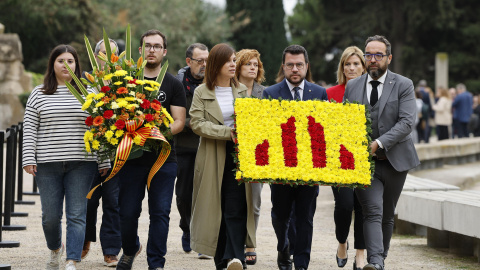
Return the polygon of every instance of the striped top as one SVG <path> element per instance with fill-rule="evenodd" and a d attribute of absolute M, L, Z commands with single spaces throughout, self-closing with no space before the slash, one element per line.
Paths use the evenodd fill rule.
<path fill-rule="evenodd" d="M 70 92 L 66 86 L 58 86 L 57 91 L 51 95 L 47 95 L 42 92 L 43 85 L 39 85 L 33 90 L 28 99 L 25 112 L 24 121 L 23 162 L 23 167 L 40 163 L 68 161 L 97 161 L 96 155 L 92 154 L 86 155 L 83 138 L 85 132 L 88 128 L 85 123 L 88 113 L 81 110 L 81 104 Z M 110 167 L 109 161 L 107 160 L 99 164 L 99 169 L 108 168 Z M 93 91 L 93 89 L 88 89 L 88 91 Z"/>

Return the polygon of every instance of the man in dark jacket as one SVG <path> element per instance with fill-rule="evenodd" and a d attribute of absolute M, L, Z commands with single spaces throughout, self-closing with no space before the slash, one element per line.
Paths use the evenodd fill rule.
<path fill-rule="evenodd" d="M 177 175 L 177 180 L 175 189 L 177 206 L 180 216 L 180 227 L 183 231 L 182 240 L 182 244 L 183 250 L 187 253 L 191 251 L 190 244 L 190 231 L 189 226 L 191 218 L 191 213 L 194 169 L 195 159 L 199 142 L 199 136 L 193 133 L 190 126 L 190 117 L 189 112 L 192 101 L 195 88 L 202 83 L 205 73 L 206 62 L 208 57 L 208 49 L 204 44 L 194 43 L 187 48 L 186 53 L 186 60 L 187 66 L 179 70 L 176 78 L 181 81 L 184 87 L 187 103 L 187 111 L 185 125 L 183 131 L 179 133 L 175 136 L 175 145 L 177 153 L 178 168 Z M 199 258 L 208 258 L 207 256 L 199 254 Z"/>

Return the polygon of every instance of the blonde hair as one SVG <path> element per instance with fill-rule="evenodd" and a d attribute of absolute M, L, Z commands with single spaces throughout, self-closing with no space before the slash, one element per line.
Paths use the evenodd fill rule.
<path fill-rule="evenodd" d="M 257 77 L 255 78 L 255 82 L 262 84 L 265 80 L 265 75 L 264 77 L 265 72 L 263 66 L 263 64 L 260 58 L 260 54 L 257 50 L 253 49 L 243 49 L 236 53 L 236 76 L 238 80 L 240 76 L 241 65 L 242 66 L 249 62 L 251 59 L 256 58 L 258 61 L 258 68 Z"/>
<path fill-rule="evenodd" d="M 363 67 L 363 71 L 362 74 L 366 74 L 366 65 L 362 50 L 356 46 L 351 46 L 346 48 L 342 54 L 338 67 L 337 72 L 337 83 L 341 85 L 346 84 L 347 80 L 345 75 L 344 72 L 344 66 L 346 61 L 352 56 L 358 56 L 361 61 Z"/>

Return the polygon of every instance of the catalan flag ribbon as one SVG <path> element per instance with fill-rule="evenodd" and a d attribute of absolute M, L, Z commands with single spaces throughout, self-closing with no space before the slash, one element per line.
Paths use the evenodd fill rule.
<path fill-rule="evenodd" d="M 152 167 L 148 176 L 147 187 L 149 188 L 154 175 L 155 175 L 162 166 L 169 155 L 171 150 L 171 146 L 157 127 L 144 127 L 140 128 L 143 124 L 143 120 L 136 121 L 134 120 L 126 120 L 126 126 L 127 132 L 118 146 L 115 158 L 114 166 L 109 176 L 100 184 L 96 186 L 88 193 L 87 198 L 90 199 L 96 188 L 114 177 L 121 169 L 127 160 L 131 152 L 134 138 L 138 136 L 142 139 L 139 144 L 142 147 L 147 139 L 154 139 L 163 141 L 160 153 L 156 161 Z"/>

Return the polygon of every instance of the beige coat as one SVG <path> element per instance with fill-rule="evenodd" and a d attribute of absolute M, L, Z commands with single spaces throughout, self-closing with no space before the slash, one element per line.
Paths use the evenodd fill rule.
<path fill-rule="evenodd" d="M 226 141 L 231 139 L 231 128 L 227 126 L 223 125 L 223 116 L 214 91 L 208 89 L 204 83 L 195 89 L 194 95 L 190 111 L 191 120 L 190 124 L 192 129 L 197 135 L 201 136 L 195 163 L 192 206 L 192 214 L 190 227 L 191 237 L 191 245 L 192 249 L 199 253 L 214 256 L 216 251 L 222 215 L 221 210 L 221 189 L 226 153 Z M 255 247 L 255 230 L 254 211 L 252 201 L 251 184 L 245 184 L 246 197 L 247 201 L 247 246 Z M 234 99 L 247 95 L 247 87 L 241 83 L 237 89 L 232 86 Z"/>
<path fill-rule="evenodd" d="M 452 124 L 452 111 L 451 113 L 452 106 L 452 102 L 451 100 L 447 98 L 442 96 L 443 97 L 440 97 L 436 104 L 433 104 L 432 108 L 435 112 L 435 124 L 437 125 L 448 126 Z"/>

